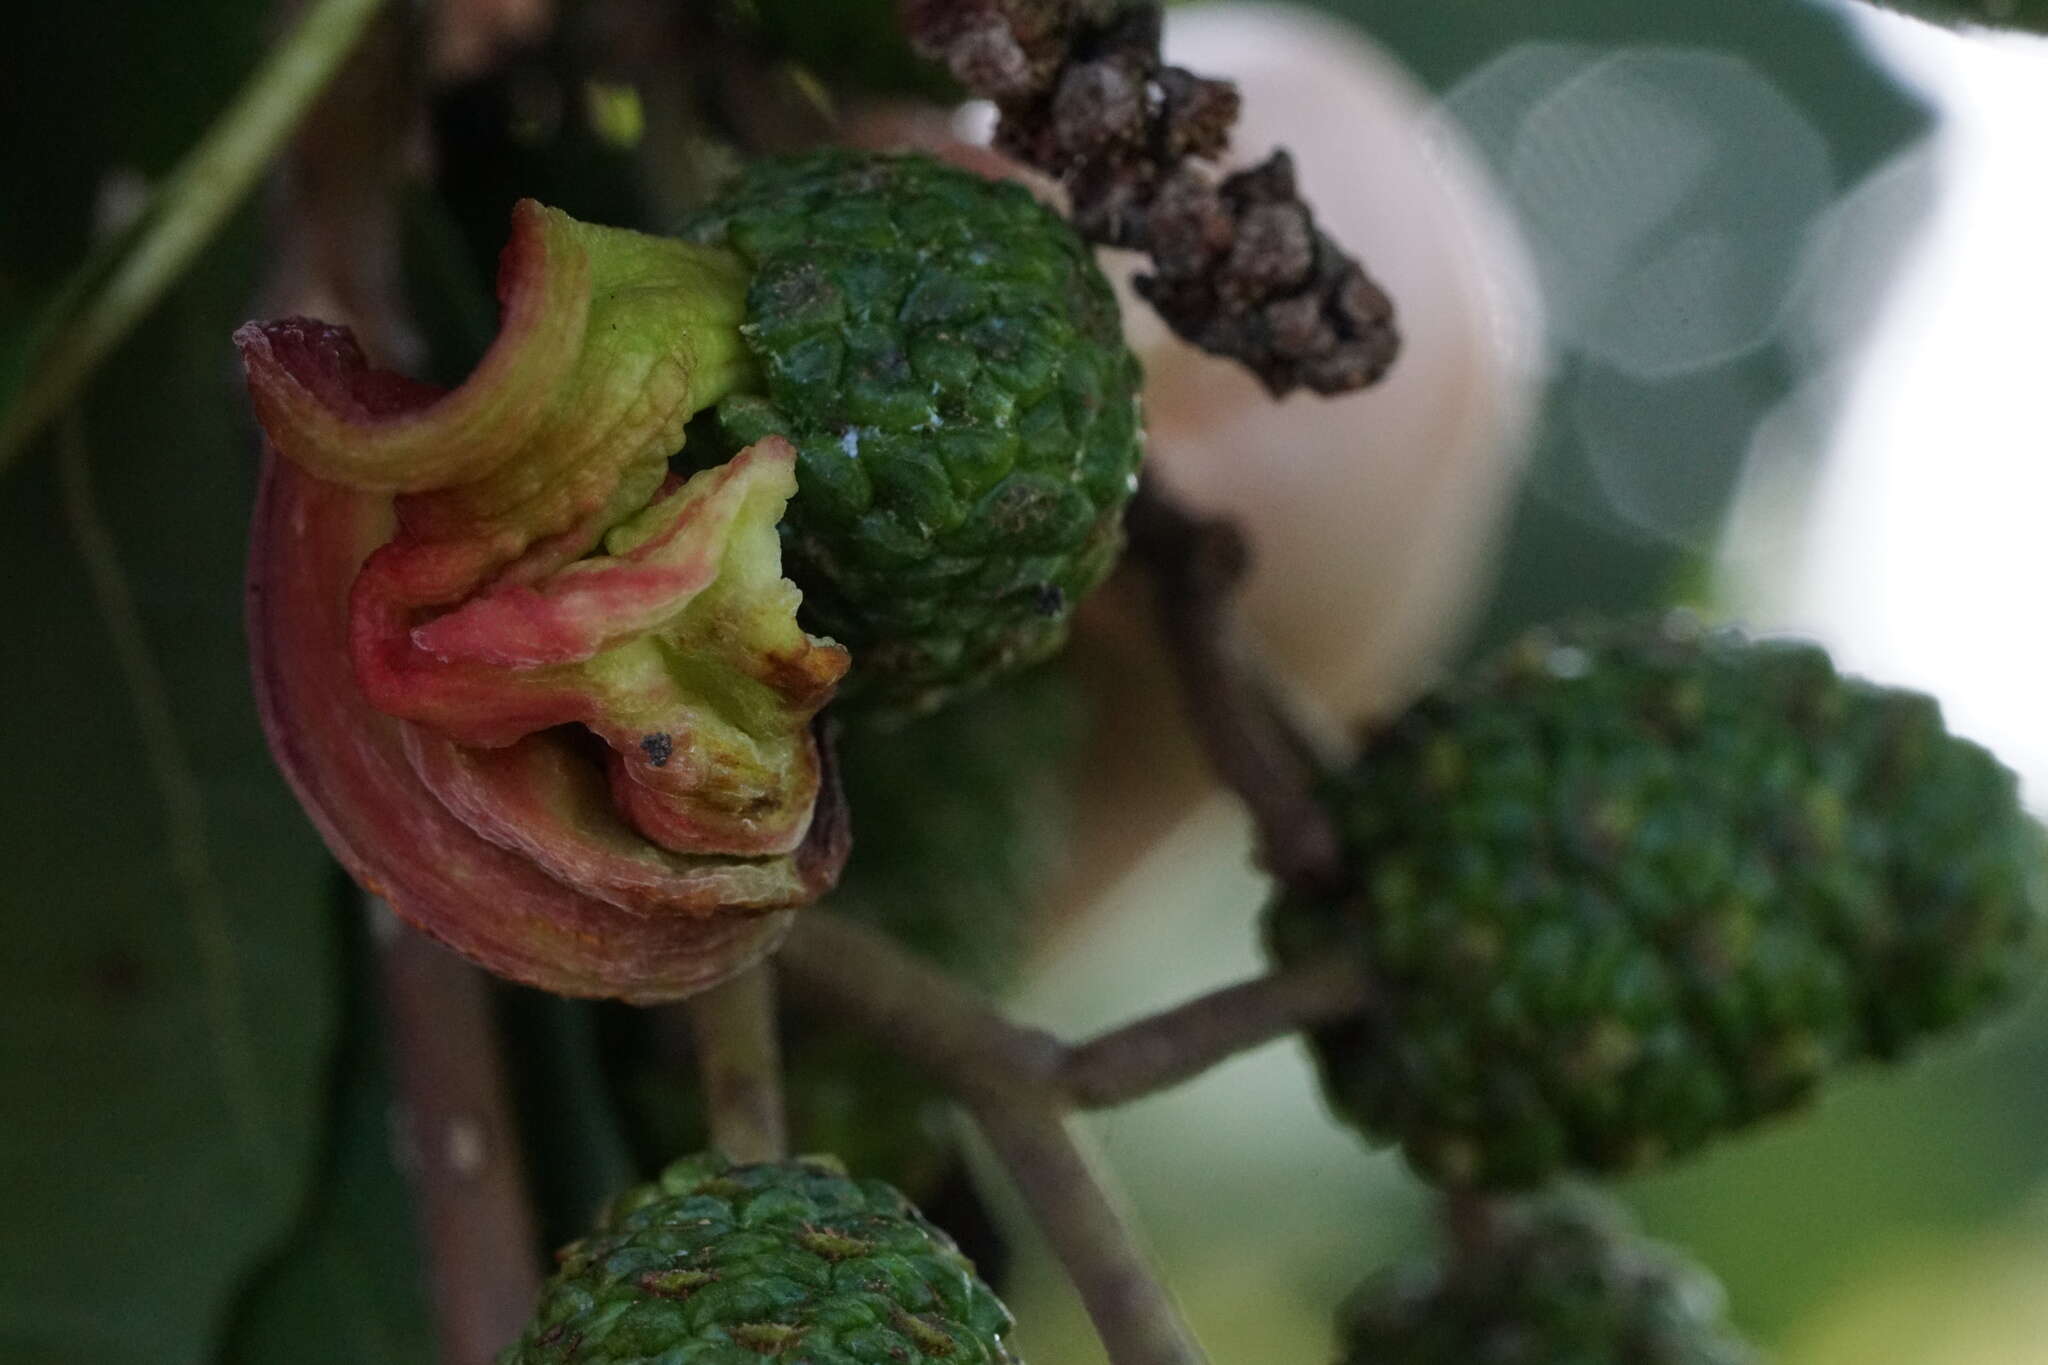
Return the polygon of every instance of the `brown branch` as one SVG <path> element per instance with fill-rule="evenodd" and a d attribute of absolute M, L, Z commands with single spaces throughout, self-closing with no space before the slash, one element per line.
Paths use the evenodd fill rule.
<path fill-rule="evenodd" d="M 1160 628 L 1178 673 L 1194 733 L 1220 778 L 1245 802 L 1256 824 L 1263 866 L 1287 887 L 1313 893 L 1334 890 L 1343 882 L 1340 836 L 1317 792 L 1320 772 L 1313 743 L 1292 725 L 1258 664 L 1236 618 L 1232 599 L 1248 565 L 1249 552 L 1238 529 L 1228 521 L 1203 517 L 1178 503 L 1148 474 L 1126 512 L 1125 524 L 1133 557 L 1143 562 L 1153 575 Z"/>
<path fill-rule="evenodd" d="M 1227 1058 L 1306 1029 L 1360 1012 L 1371 1003 L 1370 991 L 1353 963 L 1341 958 L 1331 958 L 1227 986 L 1069 1049 L 1059 1075 L 1061 1088 L 1074 1104 L 1087 1109 L 1115 1106 L 1188 1080 Z"/>
<path fill-rule="evenodd" d="M 772 970 L 759 963 L 737 977 L 685 1001 L 710 1120 L 711 1144 L 737 1162 L 777 1161 L 787 1157 L 788 1143 Z"/>
<path fill-rule="evenodd" d="M 1066 1127 L 1069 1109 L 1118 1104 L 1184 1080 L 1227 1056 L 1359 1008 L 1368 1000 L 1357 974 L 1336 968 L 1289 971 L 1221 990 L 1071 1049 L 1041 1031 L 1013 1024 L 980 996 L 875 931 L 824 910 L 801 913 L 776 962 L 807 1003 L 842 1018 L 926 1069 L 956 1094 L 977 1120 L 1074 1281 L 1115 1365 L 1198 1365 L 1203 1356 Z"/>
<path fill-rule="evenodd" d="M 1108 1194 L 1094 1174 L 1061 1113 L 1050 1105 L 1000 1102 L 992 1098 L 969 1108 L 1079 1293 L 1113 1365 L 1204 1365 L 1205 1355 Z"/>
<path fill-rule="evenodd" d="M 775 960 L 804 1002 L 843 1018 L 929 1072 L 968 1102 L 1049 1088 L 1064 1053 L 1051 1036 L 1010 1023 L 976 992 L 881 934 L 824 908 L 801 912 Z"/>
<path fill-rule="evenodd" d="M 852 1022 L 941 1079 L 974 1115 L 1075 1284 L 1114 1365 L 1203 1365 L 1191 1333 L 1065 1128 L 1066 1099 L 1056 1087 L 1066 1053 L 1049 1035 L 1011 1023 L 979 996 L 874 931 L 825 911 L 804 912 L 780 951 L 778 963 L 807 1000 Z"/>
<path fill-rule="evenodd" d="M 406 305 L 400 247 L 400 196 L 406 181 L 417 174 L 418 140 L 423 113 L 415 23 L 403 7 L 390 7 L 367 29 L 356 52 L 306 116 L 275 169 L 268 194 L 269 262 L 257 309 L 265 316 L 303 314 L 348 324 L 378 364 L 407 368 L 418 365 L 425 348 Z M 281 0 L 280 8 L 292 9 L 298 0 Z"/>
<path fill-rule="evenodd" d="M 1346 392 L 1373 384 L 1399 350 L 1392 303 L 1361 266 L 1319 228 L 1297 188 L 1290 156 L 1280 150 L 1257 166 L 1219 178 L 1207 164 L 1223 155 L 1240 107 L 1235 86 L 1162 63 L 1160 6 L 1104 0 L 900 0 L 904 27 L 916 49 L 947 66 L 966 87 L 998 104 L 998 148 L 1061 179 L 1078 229 L 1093 242 L 1150 253 L 1155 272 L 1136 283 L 1175 331 L 1198 347 L 1243 362 L 1278 396 L 1304 385 L 1320 393 Z"/>
<path fill-rule="evenodd" d="M 380 905 L 374 907 L 384 1011 L 397 1088 L 399 1132 L 423 1237 L 441 1365 L 487 1365 L 523 1329 L 540 1287 L 536 1224 L 527 1193 L 486 981 L 479 971 L 399 921 Z"/>
<path fill-rule="evenodd" d="M 1450 1248 L 1458 1258 L 1468 1261 L 1481 1259 L 1498 1245 L 1502 1235 L 1502 1220 L 1509 1205 L 1500 1197 L 1468 1188 L 1455 1188 L 1446 1192 L 1442 1201 L 1442 1217 Z"/>

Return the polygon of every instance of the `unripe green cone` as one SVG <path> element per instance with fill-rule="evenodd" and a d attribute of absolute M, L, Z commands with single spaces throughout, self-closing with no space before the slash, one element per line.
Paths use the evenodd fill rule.
<path fill-rule="evenodd" d="M 1757 1356 L 1722 1324 L 1720 1287 L 1703 1271 L 1635 1238 L 1590 1209 L 1554 1202 L 1505 1214 L 1493 1240 L 1452 1260 L 1402 1266 L 1367 1283 L 1343 1310 L 1339 1365 L 1752 1365 Z"/>
<path fill-rule="evenodd" d="M 999 1365 L 1016 1360 L 1004 1341 L 1012 1318 L 948 1238 L 887 1184 L 850 1178 L 832 1162 L 814 1159 L 740 1166 L 707 1154 L 675 1163 L 655 1182 L 630 1190 L 613 1203 L 590 1235 L 565 1249 L 526 1333 L 499 1358 L 502 1365 L 756 1365 L 767 1355 L 810 1365 Z"/>
<path fill-rule="evenodd" d="M 1283 964 L 1333 952 L 1358 955 L 1384 993 L 1373 1012 L 1314 1034 L 1314 1048 L 1333 1107 L 1372 1136 L 1401 1143 L 1422 1173 L 1446 1184 L 1526 1187 L 1565 1167 L 1609 1171 L 1672 1155 L 1805 1099 L 1828 1070 L 1859 1057 L 1894 1058 L 1919 1037 L 1981 1015 L 2034 970 L 2048 876 L 2042 833 L 2018 805 L 2015 777 L 1980 746 L 1948 735 L 1932 699 L 1839 676 L 1819 648 L 1790 642 L 1752 642 L 1675 619 L 1536 632 L 1429 696 L 1368 741 L 1355 767 L 1329 788 L 1355 884 L 1335 900 L 1282 899 L 1269 912 L 1268 945 Z"/>
<path fill-rule="evenodd" d="M 760 382 L 716 408 L 722 455 L 774 433 L 797 446 L 799 490 L 782 525 L 786 572 L 803 588 L 806 625 L 850 647 L 855 663 L 841 700 L 884 712 L 926 712 L 961 690 L 1048 655 L 1063 641 L 1073 606 L 1108 573 L 1121 546 L 1120 511 L 1136 485 L 1139 366 L 1123 342 L 1114 294 L 1073 229 L 1015 185 L 993 182 L 927 159 L 829 151 L 756 164 L 686 231 L 696 240 L 735 250 L 752 268 L 744 336 L 760 368 Z"/>

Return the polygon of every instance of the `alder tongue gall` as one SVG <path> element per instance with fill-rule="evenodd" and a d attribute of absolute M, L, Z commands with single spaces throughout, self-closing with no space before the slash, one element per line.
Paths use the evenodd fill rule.
<path fill-rule="evenodd" d="M 684 480 L 669 471 L 689 417 L 748 381 L 752 364 L 740 340 L 748 271 L 725 250 L 591 225 L 526 200 L 517 206 L 500 269 L 501 333 L 472 376 L 452 392 L 372 368 L 346 329 L 294 317 L 237 331 L 254 409 L 268 439 L 252 539 L 248 612 L 259 705 L 275 756 L 330 846 L 357 879 L 408 919 L 495 972 L 556 992 L 651 1001 L 687 996 L 741 971 L 780 940 L 788 914 L 831 886 L 846 855 L 845 819 L 812 723 L 849 665 L 847 651 L 797 625 L 798 589 L 782 577 L 777 525 L 796 486 L 794 448 L 769 437 Z"/>

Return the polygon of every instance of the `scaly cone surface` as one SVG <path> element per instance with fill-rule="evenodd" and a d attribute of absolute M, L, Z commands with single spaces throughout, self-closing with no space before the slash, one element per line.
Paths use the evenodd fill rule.
<path fill-rule="evenodd" d="M 800 491 L 782 528 L 791 576 L 805 589 L 805 621 L 853 650 L 848 702 L 887 715 L 917 714 L 1052 653 L 1064 641 L 1074 606 L 1108 574 L 1122 546 L 1121 511 L 1134 489 L 1140 453 L 1138 364 L 1124 343 L 1114 294 L 1074 230 L 1022 190 L 922 158 L 831 151 L 754 165 L 687 233 L 740 254 L 752 268 L 743 333 L 761 379 L 718 404 L 719 434 L 728 451 L 776 433 L 798 446 Z"/>
<path fill-rule="evenodd" d="M 795 490 L 794 449 L 765 440 L 682 482 L 668 471 L 689 417 L 751 373 L 737 334 L 747 272 L 730 253 L 586 224 L 527 201 L 517 208 L 501 268 L 502 332 L 472 378 L 451 393 L 369 367 L 347 330 L 299 319 L 244 327 L 236 336 L 269 448 L 252 541 L 249 612 L 259 703 L 276 756 L 333 849 L 360 882 L 412 921 L 493 970 L 559 993 L 673 999 L 732 975 L 774 945 L 787 919 L 768 912 L 809 902 L 835 878 L 846 851 L 844 820 L 809 725 L 847 667 L 846 651 L 797 627 L 798 591 L 782 577 L 776 525 Z"/>
<path fill-rule="evenodd" d="M 500 1365 L 755 1365 L 766 1356 L 821 1365 L 1006 1365 L 1017 1360 L 1006 1343 L 1011 1316 L 949 1239 L 889 1185 L 850 1177 L 822 1158 L 741 1166 L 707 1154 L 675 1163 L 657 1181 L 620 1195 L 590 1235 L 564 1249 L 528 1330 L 500 1359 Z"/>
<path fill-rule="evenodd" d="M 1983 1016 L 2038 972 L 2048 869 L 2042 832 L 2019 805 L 2015 776 L 1979 746 L 1948 734 L 1931 698 L 1839 676 L 1822 650 L 1796 642 L 1748 640 L 1677 619 L 1538 631 L 1435 692 L 1368 739 L 1353 768 L 1329 785 L 1353 877 L 1347 895 L 1283 898 L 1269 912 L 1268 945 L 1285 964 L 1332 952 L 1356 955 L 1382 990 L 1377 1008 L 1312 1037 L 1330 1104 L 1373 1138 L 1398 1142 L 1425 1176 L 1449 1185 L 1522 1188 L 1567 1168 L 1610 1172 L 1666 1158 L 1803 1101 L 1829 1072 L 1858 1058 L 1896 1058 L 1922 1037 Z"/>

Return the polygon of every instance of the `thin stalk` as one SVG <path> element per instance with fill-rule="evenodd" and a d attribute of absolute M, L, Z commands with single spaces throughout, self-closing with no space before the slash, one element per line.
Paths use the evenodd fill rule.
<path fill-rule="evenodd" d="M 1203 1357 L 1177 1308 L 1150 1268 L 1067 1126 L 1070 1109 L 1117 1104 L 1178 1082 L 1239 1051 L 1368 1006 L 1367 984 L 1347 965 L 1292 969 L 1222 989 L 1075 1047 L 1010 1021 L 980 996 L 873 930 L 822 911 L 802 914 L 776 961 L 806 1002 L 862 1030 L 934 1075 L 971 1111 L 1079 1290 L 1115 1365 L 1199 1365 Z"/>
<path fill-rule="evenodd" d="M 1235 595 L 1249 564 L 1249 550 L 1237 528 L 1227 520 L 1202 516 L 1174 500 L 1154 478 L 1146 478 L 1125 515 L 1131 552 L 1152 574 L 1159 627 L 1178 674 L 1190 726 L 1219 778 L 1243 801 L 1257 828 L 1260 861 L 1285 886 L 1310 893 L 1326 892 L 1342 883 L 1342 841 L 1316 790 L 1321 776 L 1316 742 L 1293 723 L 1262 668 L 1235 612 Z"/>
<path fill-rule="evenodd" d="M 1109 1195 L 1091 1169 L 1065 1118 L 1051 1105 L 986 1098 L 969 1108 L 1076 1288 L 1113 1365 L 1206 1365 L 1206 1356 Z"/>
<path fill-rule="evenodd" d="M 958 1095 L 1000 1094 L 1012 1086 L 1046 1086 L 1055 1074 L 1064 1052 L 1051 1036 L 1010 1023 L 984 998 L 882 934 L 827 910 L 803 911 L 775 959 L 805 1002 L 845 1020 L 927 1071 Z"/>
<path fill-rule="evenodd" d="M 685 1003 L 709 1113 L 712 1145 L 736 1162 L 780 1161 L 789 1154 L 772 970 L 765 962 Z"/>
<path fill-rule="evenodd" d="M 1369 987 L 1353 963 L 1335 956 L 1224 987 L 1069 1049 L 1060 1075 L 1062 1089 L 1075 1105 L 1086 1108 L 1112 1107 L 1176 1085 L 1235 1055 L 1365 1009 L 1372 1001 Z"/>
<path fill-rule="evenodd" d="M 523 1170 L 486 979 L 480 971 L 400 922 L 381 904 L 373 906 L 384 1011 L 396 1082 L 400 1127 L 422 1233 L 441 1365 L 488 1365 L 522 1331 L 540 1287 L 536 1225 Z"/>
<path fill-rule="evenodd" d="M 246 195 L 360 39 L 385 0 L 315 0 L 285 38 L 276 45 L 233 102 L 169 176 L 110 267 L 102 260 L 89 261 L 59 297 L 59 314 L 46 321 L 47 337 L 16 400 L 0 420 L 0 472 L 4 470 L 49 420 L 63 408 L 120 341 L 187 268 Z"/>

